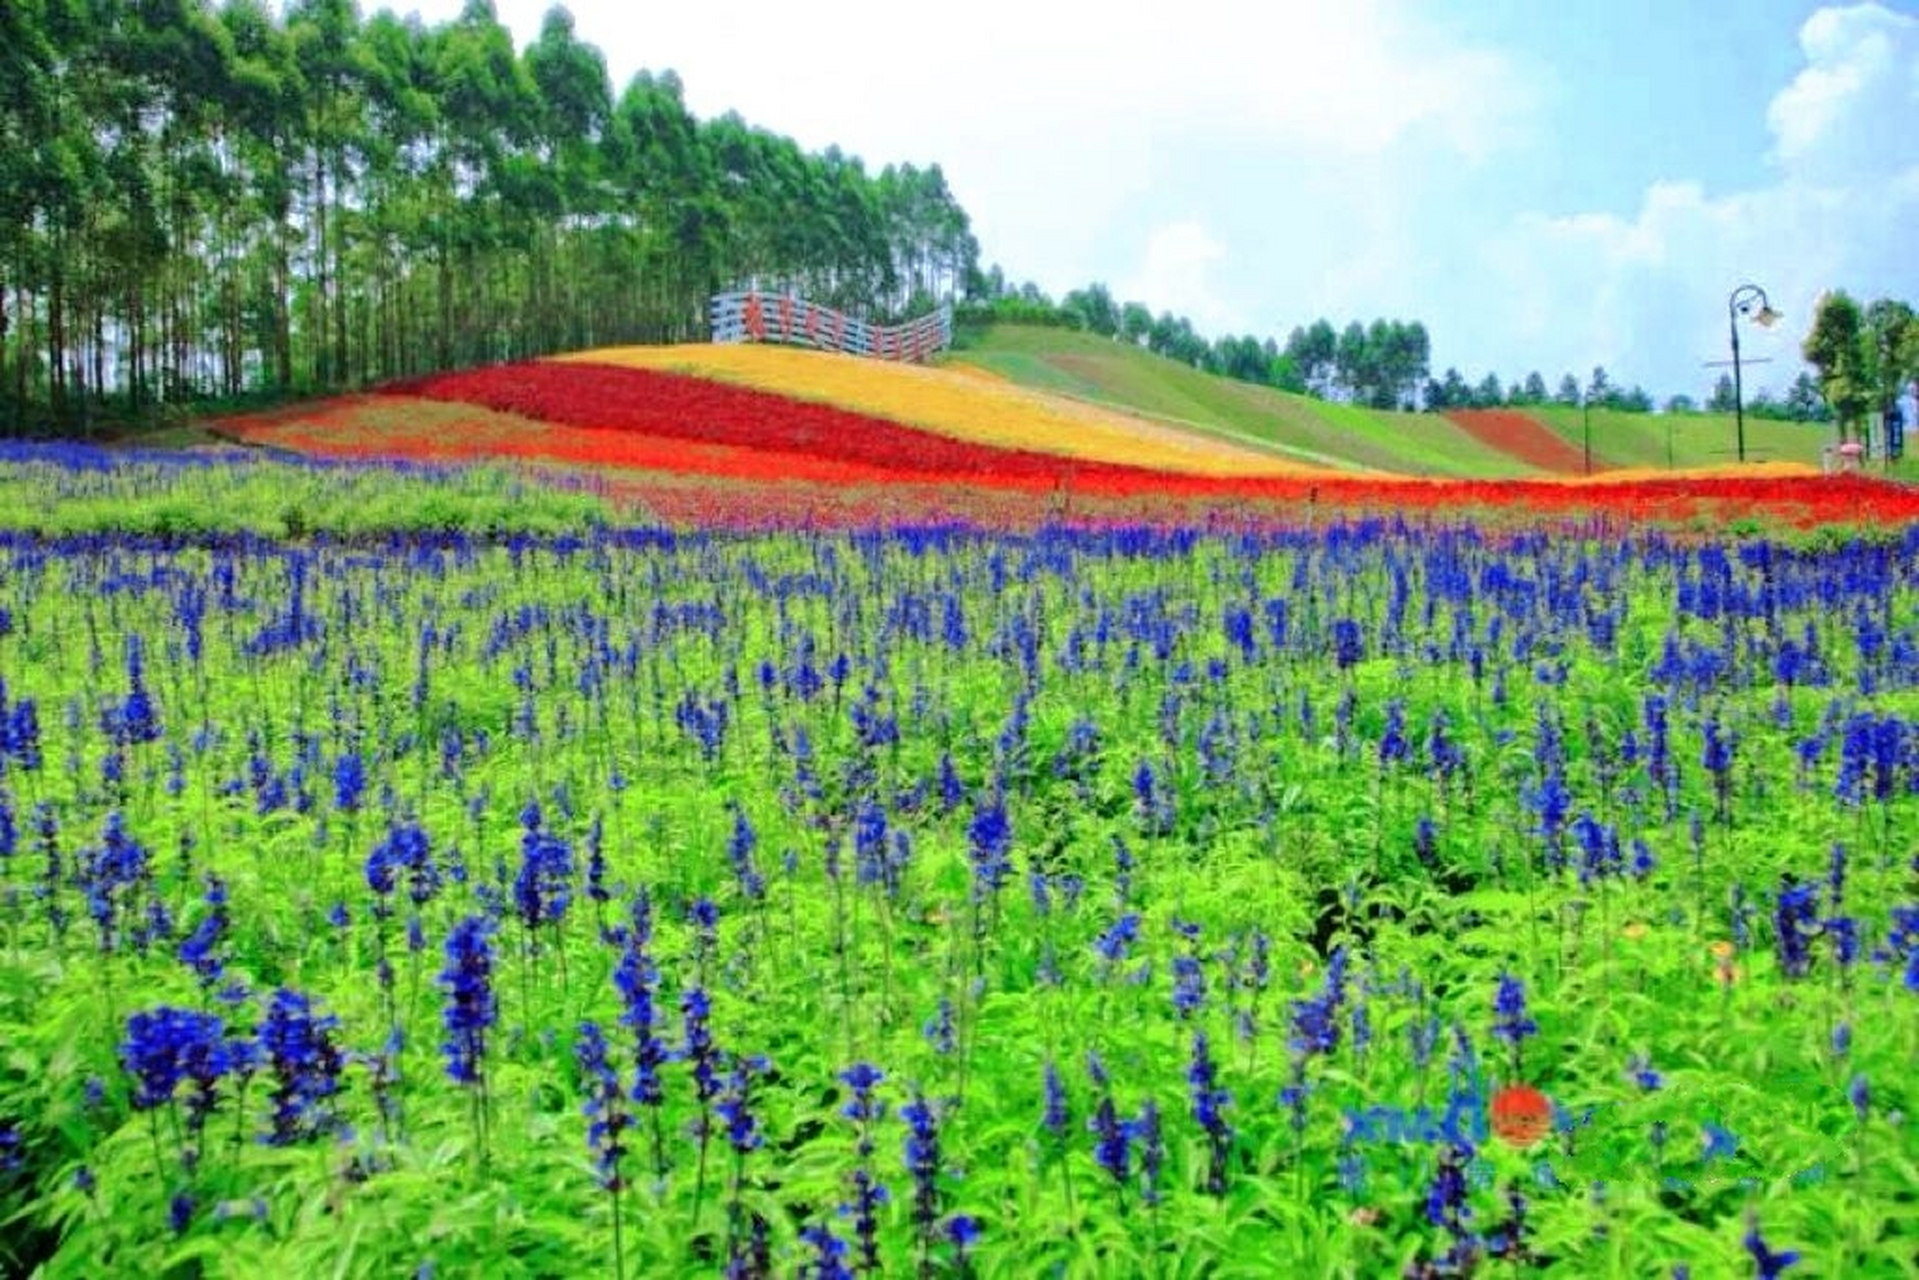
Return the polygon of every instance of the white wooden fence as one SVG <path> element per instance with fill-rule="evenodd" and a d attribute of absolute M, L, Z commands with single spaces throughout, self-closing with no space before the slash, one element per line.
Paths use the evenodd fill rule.
<path fill-rule="evenodd" d="M 895 327 L 872 325 L 832 309 L 791 295 L 746 291 L 715 295 L 710 304 L 712 340 L 717 343 L 753 342 L 783 342 L 895 361 L 922 361 L 951 344 L 953 325 L 951 305 Z"/>

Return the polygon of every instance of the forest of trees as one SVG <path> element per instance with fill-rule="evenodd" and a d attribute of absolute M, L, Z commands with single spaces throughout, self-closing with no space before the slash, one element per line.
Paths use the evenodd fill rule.
<path fill-rule="evenodd" d="M 363 20 L 353 0 L 221 0 L 0 0 L 0 430 L 76 427 L 219 399 L 337 390 L 426 371 L 602 344 L 700 338 L 711 293 L 738 283 L 783 288 L 884 321 L 913 312 L 977 279 L 977 241 L 938 167 L 889 166 L 875 174 L 834 148 L 817 155 L 733 115 L 695 121 L 674 73 L 638 74 L 616 97 L 601 52 L 578 39 L 565 9 L 551 10 L 536 41 L 519 51 L 488 0 L 469 0 L 457 20 L 434 26 L 382 12 Z"/>

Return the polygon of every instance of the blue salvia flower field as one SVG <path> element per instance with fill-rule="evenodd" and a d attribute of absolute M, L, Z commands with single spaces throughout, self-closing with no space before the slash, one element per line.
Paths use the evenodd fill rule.
<path fill-rule="evenodd" d="M 1737 540 L 1613 528 L 1344 520 L 1255 532 L 1153 529 L 696 534 L 599 522 L 554 529 L 288 529 L 278 530 L 45 528 L 0 535 L 0 1269 L 51 1275 L 1895 1276 L 1913 1274 L 1919 1236 L 1919 610 L 1919 535 Z M 252 501 L 261 471 L 311 513 L 352 509 L 388 484 L 511 510 L 512 492 L 451 472 L 92 462 L 38 454 L 7 465 L 72 503 Z"/>

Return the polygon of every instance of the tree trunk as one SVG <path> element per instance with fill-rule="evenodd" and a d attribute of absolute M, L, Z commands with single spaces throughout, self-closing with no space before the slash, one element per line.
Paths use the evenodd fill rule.
<path fill-rule="evenodd" d="M 340 218 L 336 216 L 333 232 L 334 252 L 333 278 L 334 350 L 334 364 L 340 379 L 349 385 L 352 380 L 348 357 L 348 341 L 346 291 L 344 278 L 343 249 L 344 236 Z M 337 184 L 339 176 L 336 168 L 334 179 Z"/>
<path fill-rule="evenodd" d="M 7 372 L 8 342 L 11 326 L 11 319 L 7 304 L 6 281 L 4 274 L 0 274 L 0 388 L 7 385 Z M 12 408 L 11 416 L 14 429 L 18 430 L 21 407 L 17 402 Z"/>
<path fill-rule="evenodd" d="M 439 368 L 446 369 L 451 367 L 451 340 L 453 307 L 451 274 L 446 231 L 442 218 L 438 246 L 437 279 L 439 316 L 435 341 Z"/>
<path fill-rule="evenodd" d="M 91 355 L 93 367 L 92 383 L 94 403 L 103 403 L 107 393 L 107 386 L 105 370 L 105 294 L 97 294 L 92 311 L 92 350 Z"/>
<path fill-rule="evenodd" d="M 293 383 L 293 362 L 291 340 L 290 295 L 291 291 L 290 238 L 285 209 L 276 210 L 276 219 L 273 237 L 274 251 L 271 277 L 274 374 L 276 390 L 283 395 L 290 393 Z"/>
<path fill-rule="evenodd" d="M 126 318 L 129 338 L 128 397 L 131 410 L 138 414 L 146 405 L 145 323 L 141 301 L 141 286 L 137 277 L 128 281 L 126 305 Z"/>
<path fill-rule="evenodd" d="M 49 406 L 56 421 L 63 420 L 66 409 L 66 351 L 65 314 L 66 308 L 64 270 L 62 263 L 64 255 L 64 237 L 56 237 L 49 276 L 47 349 L 48 355 Z"/>
<path fill-rule="evenodd" d="M 25 428 L 30 369 L 32 301 L 22 281 L 15 286 L 15 312 L 19 335 L 16 342 L 14 416 L 15 433 L 23 433 Z"/>
<path fill-rule="evenodd" d="M 314 330 L 308 341 L 312 342 L 315 379 L 319 389 L 329 389 L 333 384 L 333 371 L 329 360 L 328 331 L 328 314 L 327 201 L 325 161 L 322 151 L 316 146 L 314 158 L 316 222 L 315 265 L 318 280 L 314 298 L 315 318 Z"/>

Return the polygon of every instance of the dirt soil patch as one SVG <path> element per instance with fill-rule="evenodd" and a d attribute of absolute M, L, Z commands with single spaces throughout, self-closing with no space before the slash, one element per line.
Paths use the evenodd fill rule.
<path fill-rule="evenodd" d="M 1574 475 L 1583 473 L 1586 468 L 1584 452 L 1563 439 L 1539 421 L 1520 411 L 1499 409 L 1454 410 L 1444 415 L 1480 442 L 1522 462 L 1549 472 Z M 1610 466 L 1597 454 L 1593 454 L 1591 466 L 1595 473 Z"/>

